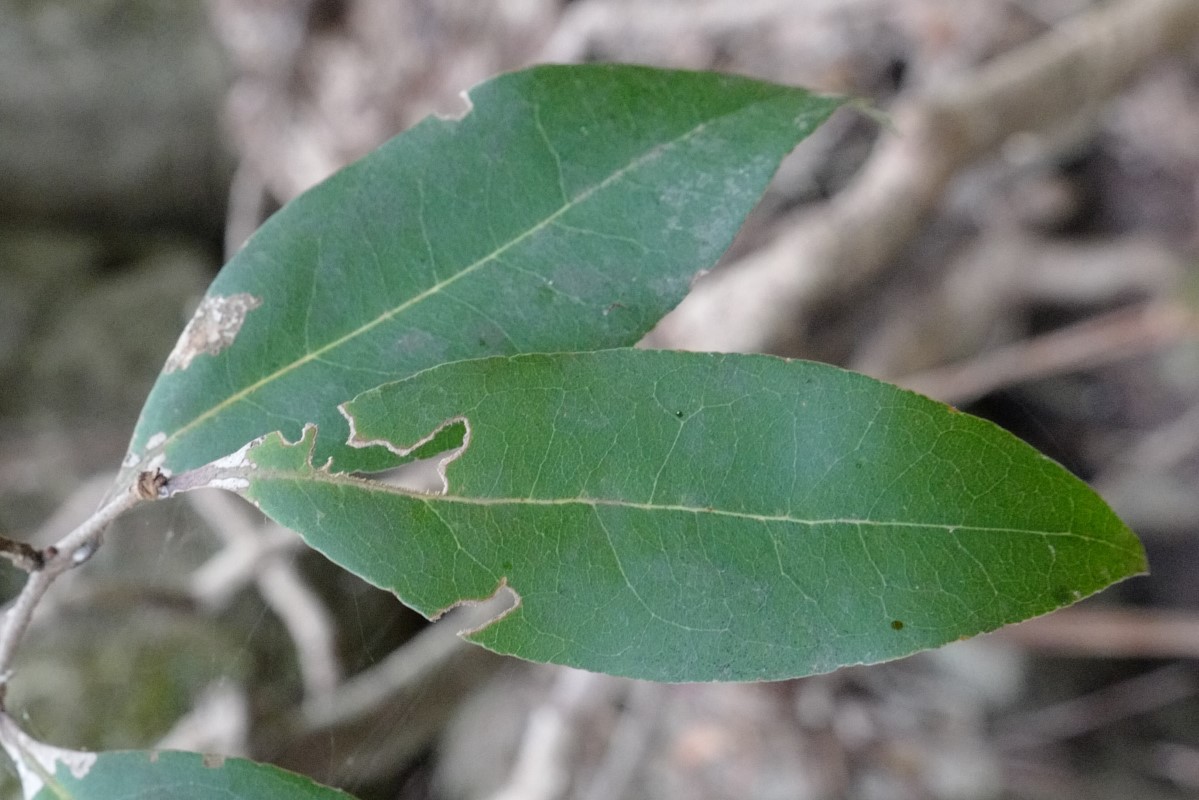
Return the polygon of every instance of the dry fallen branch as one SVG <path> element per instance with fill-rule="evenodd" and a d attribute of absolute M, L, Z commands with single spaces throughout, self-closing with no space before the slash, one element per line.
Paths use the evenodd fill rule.
<path fill-rule="evenodd" d="M 195 702 L 191 711 L 176 721 L 168 733 L 157 742 L 157 749 L 189 750 L 237 756 L 248 756 L 250 749 L 248 743 L 250 727 L 250 703 L 244 688 L 230 680 L 221 680 L 207 687 Z"/>
<path fill-rule="evenodd" d="M 1174 469 L 1199 449 L 1199 402 L 1176 418 L 1147 434 L 1139 443 L 1121 455 L 1115 473 L 1098 479 L 1096 483 L 1101 486 L 1118 481 L 1121 472 L 1152 473 L 1163 473 Z"/>
<path fill-rule="evenodd" d="M 999 743 L 1008 749 L 1037 747 L 1107 727 L 1131 717 L 1165 707 L 1195 695 L 1199 690 L 1199 683 L 1186 664 L 1170 664 L 1105 687 L 1094 692 L 1026 713 L 1013 715 L 1000 723 L 997 731 Z"/>
<path fill-rule="evenodd" d="M 579 735 L 579 719 L 590 709 L 607 702 L 612 691 L 622 685 L 618 680 L 605 675 L 577 670 L 559 669 L 551 690 L 543 703 L 532 709 L 507 783 L 490 796 L 490 800 L 554 800 L 564 796 L 570 782 L 572 753 Z"/>
<path fill-rule="evenodd" d="M 878 277 L 930 216 L 955 172 L 1019 132 L 1044 130 L 1094 108 L 1121 89 L 1156 58 L 1199 37 L 1199 4 L 1191 0 L 1124 0 L 1081 15 L 1035 41 L 997 58 L 972 73 L 939 85 L 899 104 L 892 113 L 897 134 L 885 134 L 868 162 L 847 188 L 818 210 L 802 212 L 786 233 L 731 268 L 708 276 L 648 340 L 653 346 L 723 351 L 775 351 L 802 331 L 804 318 L 818 305 Z"/>
<path fill-rule="evenodd" d="M 1148 609 L 1104 608 L 1073 608 L 1008 627 L 991 635 L 996 638 L 1042 652 L 1071 656 L 1097 658 L 1181 658 L 1192 659 L 1199 658 L 1199 614 L 1192 612 Z"/>
<path fill-rule="evenodd" d="M 637 769 L 646 758 L 651 737 L 660 720 L 663 686 L 647 682 L 634 682 L 628 688 L 629 693 L 620 718 L 609 738 L 603 758 L 590 778 L 584 792 L 580 792 L 581 800 L 607 800 L 629 796 L 628 790 Z"/>
<path fill-rule="evenodd" d="M 965 404 L 1000 388 L 1061 373 L 1083 370 L 1137 356 L 1199 335 L 1199 321 L 1189 309 L 1178 304 L 1165 302 L 1115 311 L 986 353 L 960 364 L 955 364 L 898 379 L 898 384 L 948 403 Z"/>
<path fill-rule="evenodd" d="M 1108 308 L 1129 305 L 1139 299 L 1164 301 L 1177 294 L 1185 268 L 1184 259 L 1157 241 L 1144 236 L 1108 237 L 1065 243 L 1012 231 L 1002 223 L 983 233 L 944 269 L 935 284 L 900 303 L 888 298 L 877 325 L 856 345 L 850 368 L 887 380 L 932 370 L 956 370 L 977 360 L 988 360 L 999 343 L 1017 334 L 1020 320 L 1029 319 L 1039 305 Z"/>
<path fill-rule="evenodd" d="M 351 723 L 368 717 L 396 695 L 413 688 L 445 667 L 453 656 L 468 646 L 458 633 L 481 627 L 511 606 L 510 597 L 501 594 L 488 601 L 455 609 L 414 636 L 378 663 L 348 679 L 327 694 L 309 696 L 302 707 L 303 727 L 308 732 L 320 731 Z"/>

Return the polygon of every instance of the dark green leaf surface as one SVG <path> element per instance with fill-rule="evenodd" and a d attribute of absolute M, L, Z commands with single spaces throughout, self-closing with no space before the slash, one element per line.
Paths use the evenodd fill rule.
<path fill-rule="evenodd" d="M 249 451 L 249 463 L 228 473 L 249 478 L 247 496 L 325 555 L 431 616 L 464 599 L 487 597 L 505 583 L 521 598 L 516 610 L 470 637 L 495 651 L 616 674 L 668 681 L 778 679 L 893 658 L 1051 611 L 1145 568 L 1140 542 L 1090 489 L 1051 460 L 989 423 L 905 390 L 829 366 L 764 357 L 623 350 L 595 353 L 491 358 L 445 365 L 363 394 L 346 406 L 358 443 L 384 442 L 403 450 L 447 423 L 469 426 L 465 449 L 446 465 L 446 495 L 410 495 L 382 483 L 312 469 L 308 459 L 317 431 L 291 446 L 274 434 Z"/>
<path fill-rule="evenodd" d="M 165 455 L 164 467 L 177 473 L 232 452 L 258 435 L 277 430 L 295 438 L 307 422 L 321 426 L 318 457 L 351 467 L 344 422 L 335 407 L 364 390 L 446 361 L 490 355 L 553 350 L 586 350 L 634 343 L 681 298 L 695 272 L 714 264 L 762 193 L 781 159 L 842 102 L 740 77 L 607 65 L 540 67 L 496 78 L 472 90 L 473 109 L 460 121 L 429 118 L 291 203 L 268 222 L 221 272 L 146 402 L 132 441 L 126 476 Z"/>
<path fill-rule="evenodd" d="M 309 779 L 271 766 L 241 759 L 204 756 L 196 753 L 172 752 L 119 751 L 98 753 L 95 760 L 82 776 L 78 777 L 65 765 L 59 764 L 51 781 L 35 796 L 37 800 L 352 800 L 348 794 L 316 784 Z"/>

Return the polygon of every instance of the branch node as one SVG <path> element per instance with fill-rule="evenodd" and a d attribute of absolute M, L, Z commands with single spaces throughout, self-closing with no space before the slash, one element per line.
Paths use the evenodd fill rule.
<path fill-rule="evenodd" d="M 19 569 L 29 573 L 42 569 L 45 563 L 45 554 L 27 543 L 0 536 L 0 556 L 9 560 Z"/>
<path fill-rule="evenodd" d="M 141 500 L 154 500 L 165 496 L 164 490 L 169 479 L 158 469 L 139 473 L 136 483 L 136 493 Z"/>

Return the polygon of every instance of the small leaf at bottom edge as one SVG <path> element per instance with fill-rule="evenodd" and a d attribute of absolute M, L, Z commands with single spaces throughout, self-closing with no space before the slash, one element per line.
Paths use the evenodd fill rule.
<path fill-rule="evenodd" d="M 351 796 L 341 791 L 322 786 L 305 777 L 269 765 L 238 758 L 229 758 L 174 751 L 116 751 L 96 753 L 86 770 L 73 769 L 60 763 L 53 778 L 54 784 L 46 786 L 35 796 L 36 800 L 133 800 L 137 798 L 167 797 L 194 800 L 352 800 Z"/>

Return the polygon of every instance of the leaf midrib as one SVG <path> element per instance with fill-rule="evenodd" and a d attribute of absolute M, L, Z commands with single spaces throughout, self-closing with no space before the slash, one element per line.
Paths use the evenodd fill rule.
<path fill-rule="evenodd" d="M 697 135 L 712 124 L 777 98 L 772 95 L 702 121 L 681 135 L 656 145 L 594 185 L 585 189 L 535 225 L 459 271 L 346 334 L 310 352 L 229 396 L 176 429 L 156 448 L 144 451 L 142 462 L 166 450 L 169 445 L 207 420 L 273 382 L 381 325 L 496 260 L 506 252 L 550 225 L 565 214 L 629 173 Z"/>
<path fill-rule="evenodd" d="M 516 505 L 546 507 L 581 505 L 593 508 L 604 507 L 619 508 L 659 513 L 666 512 L 701 514 L 767 523 L 793 524 L 814 527 L 825 525 L 848 525 L 879 528 L 934 529 L 950 534 L 959 532 L 1026 535 L 1076 539 L 1106 546 L 1125 555 L 1138 556 L 1138 551 L 1121 547 L 1118 543 L 1074 531 L 1054 531 L 965 524 L 858 518 L 835 518 L 808 519 L 782 514 L 772 515 L 702 506 L 648 503 L 621 499 L 585 497 L 533 498 L 509 497 L 473 497 L 449 494 L 433 494 L 412 490 L 346 474 L 332 473 L 312 468 L 312 472 L 302 474 L 281 470 L 255 468 L 248 472 L 238 471 L 237 477 L 247 478 L 251 483 L 250 495 L 255 481 L 277 481 L 303 485 L 314 483 L 365 490 L 401 497 L 433 506 L 440 503 L 494 507 Z"/>

